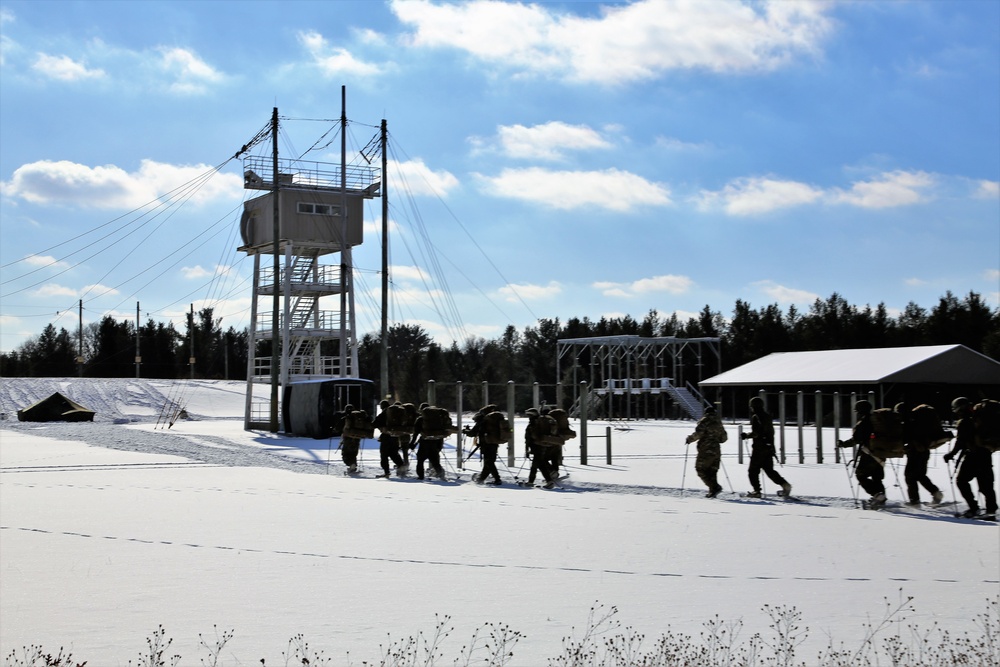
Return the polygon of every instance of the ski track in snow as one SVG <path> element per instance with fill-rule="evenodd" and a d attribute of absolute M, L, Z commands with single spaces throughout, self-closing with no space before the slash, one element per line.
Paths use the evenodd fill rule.
<path fill-rule="evenodd" d="M 593 574 L 647 577 L 684 578 L 724 580 L 808 581 L 821 582 L 864 582 L 873 580 L 866 577 L 826 577 L 792 576 L 787 577 L 756 575 L 738 576 L 726 574 L 703 574 L 654 571 L 648 572 L 614 569 L 545 566 L 534 564 L 499 562 L 471 562 L 384 557 L 350 554 L 325 553 L 274 549 L 270 550 L 230 545 L 173 542 L 168 540 L 153 540 L 113 535 L 105 535 L 0 525 L 0 530 L 12 530 L 85 539 L 118 540 L 135 543 L 195 549 L 207 549 L 251 553 L 257 553 L 306 558 L 381 563 L 435 566 L 461 569 L 470 568 L 489 568 L 501 570 L 550 572 L 575 572 Z M 935 578 L 930 581 L 938 583 L 959 583 L 957 579 Z M 900 582 L 916 581 L 910 578 L 894 577 L 889 581 Z M 983 580 L 983 584 L 999 584 L 1000 580 Z"/>

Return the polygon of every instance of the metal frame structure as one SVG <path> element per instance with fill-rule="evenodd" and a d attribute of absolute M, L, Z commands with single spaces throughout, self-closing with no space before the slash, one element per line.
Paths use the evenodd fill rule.
<path fill-rule="evenodd" d="M 592 387 L 590 408 L 599 409 L 603 406 L 606 416 L 631 418 L 633 405 L 632 397 L 636 395 L 668 395 L 688 417 L 699 419 L 708 403 L 695 386 L 705 377 L 706 355 L 716 368 L 710 374 L 721 373 L 721 339 L 716 337 L 689 338 L 667 337 L 643 337 L 635 335 L 617 335 L 557 340 L 557 378 L 563 379 L 563 360 L 568 355 L 573 355 L 571 365 L 574 407 L 578 409 L 578 384 L 584 380 Z M 615 395 L 625 397 L 623 414 L 618 415 L 611 405 Z M 693 382 L 686 377 L 686 368 L 693 364 L 697 377 Z M 580 359 L 585 352 L 590 362 L 582 365 Z"/>

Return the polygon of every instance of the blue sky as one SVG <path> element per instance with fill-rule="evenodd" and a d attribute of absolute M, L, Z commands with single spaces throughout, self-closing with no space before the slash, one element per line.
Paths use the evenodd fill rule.
<path fill-rule="evenodd" d="M 991 0 L 796 3 L 645 0 L 627 3 L 373 2 L 34 2 L 0 1 L 0 349 L 10 350 L 51 322 L 73 331 L 82 298 L 85 324 L 108 314 L 132 320 L 138 300 L 143 317 L 181 322 L 190 305 L 214 307 L 224 327 L 248 324 L 252 263 L 235 248 L 243 191 L 241 163 L 228 160 L 267 123 L 276 105 L 282 118 L 281 155 L 339 163 L 339 137 L 326 149 L 305 153 L 340 115 L 341 86 L 347 86 L 348 151 L 363 148 L 385 117 L 390 132 L 391 321 L 419 324 L 445 344 L 471 336 L 497 337 L 509 323 L 520 329 L 543 317 L 643 316 L 651 309 L 686 318 L 708 305 L 728 316 L 736 300 L 803 308 L 836 292 L 855 305 L 884 303 L 895 314 L 911 301 L 930 309 L 945 292 L 982 294 L 993 308 L 1000 305 L 1000 3 Z M 353 253 L 360 283 L 358 334 L 378 330 L 379 202 L 366 211 L 366 242 Z M 139 218 L 134 211 L 223 163 L 183 204 Z"/>

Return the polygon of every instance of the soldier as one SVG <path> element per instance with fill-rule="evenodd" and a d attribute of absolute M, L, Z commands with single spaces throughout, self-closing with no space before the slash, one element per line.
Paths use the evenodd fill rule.
<path fill-rule="evenodd" d="M 426 403 L 421 403 L 418 410 L 419 414 L 413 427 L 413 434 L 410 441 L 410 448 L 418 447 L 416 470 L 418 479 L 424 480 L 425 462 L 429 465 L 439 479 L 445 480 L 445 472 L 440 461 L 440 455 L 443 448 L 443 438 L 435 434 L 424 435 L 425 424 L 424 411 L 431 406 Z"/>
<path fill-rule="evenodd" d="M 482 465 L 481 473 L 474 479 L 476 483 L 481 484 L 485 482 L 488 477 L 492 476 L 494 485 L 501 485 L 502 483 L 496 464 L 500 444 L 497 440 L 499 436 L 487 433 L 487 422 L 493 419 L 488 416 L 499 410 L 495 404 L 489 404 L 480 409 L 473 417 L 474 425 L 465 433 L 477 439 Z M 498 417 L 502 419 L 502 414 Z"/>
<path fill-rule="evenodd" d="M 928 477 L 927 472 L 932 442 L 941 429 L 932 408 L 925 406 L 919 406 L 930 411 L 937 424 L 922 424 L 918 422 L 913 411 L 908 410 L 904 402 L 900 402 L 893 408 L 903 421 L 906 461 L 904 469 L 904 478 L 907 488 L 908 500 L 907 505 L 916 506 L 921 505 L 919 489 L 920 484 L 932 495 L 932 502 L 935 506 L 943 501 L 943 493 Z"/>
<path fill-rule="evenodd" d="M 717 481 L 717 475 L 721 462 L 721 443 L 726 441 L 728 436 L 714 407 L 710 406 L 704 410 L 704 415 L 698 422 L 694 433 L 690 434 L 686 439 L 686 443 L 697 442 L 697 453 L 695 469 L 699 477 L 709 488 L 706 498 L 715 498 L 723 489 Z"/>
<path fill-rule="evenodd" d="M 775 451 L 774 444 L 774 430 L 772 416 L 766 412 L 763 397 L 756 396 L 750 399 L 749 406 L 751 410 L 751 432 L 742 434 L 743 439 L 752 438 L 752 446 L 748 474 L 753 490 L 747 497 L 761 498 L 760 474 L 762 470 L 775 484 L 781 485 L 782 493 L 785 497 L 790 496 L 792 487 L 782 475 L 775 471 L 774 466 Z"/>
<path fill-rule="evenodd" d="M 524 440 L 532 461 L 527 482 L 528 486 L 533 486 L 538 472 L 540 471 L 545 481 L 544 488 L 554 488 L 556 475 L 554 468 L 557 463 L 561 448 L 543 445 L 537 442 L 534 433 L 534 423 L 540 416 L 539 410 L 535 408 L 529 408 L 525 414 L 529 417 L 529 422 L 525 430 Z"/>
<path fill-rule="evenodd" d="M 873 432 L 871 417 L 872 405 L 868 400 L 859 400 L 854 407 L 859 419 L 853 429 L 851 439 L 837 442 L 839 447 L 846 447 L 859 446 L 858 450 L 853 462 L 856 466 L 855 475 L 862 488 L 870 494 L 870 507 L 875 508 L 881 507 L 886 501 L 885 488 L 883 483 L 884 475 L 884 460 L 873 455 L 868 448 Z"/>
<path fill-rule="evenodd" d="M 342 429 L 340 448 L 342 460 L 347 468 L 348 473 L 352 474 L 357 472 L 357 461 L 361 442 L 360 438 L 355 437 L 343 434 L 343 430 L 346 429 L 354 409 L 353 405 L 349 404 L 344 407 L 341 431 Z"/>
<path fill-rule="evenodd" d="M 995 521 L 998 507 L 994 481 L 991 450 L 976 443 L 976 427 L 973 420 L 972 405 L 968 398 L 958 397 L 952 403 L 952 411 L 959 419 L 956 425 L 956 435 L 954 448 L 943 457 L 948 463 L 957 455 L 961 456 L 955 481 L 956 485 L 968 505 L 968 510 L 961 515 L 965 518 L 976 518 Z M 985 513 L 981 514 L 976 494 L 972 491 L 971 482 L 974 478 L 977 482 L 979 489 L 985 500 Z"/>
<path fill-rule="evenodd" d="M 380 430 L 379 441 L 380 463 L 383 470 L 383 477 L 390 477 L 389 462 L 392 461 L 396 468 L 398 476 L 402 477 L 405 473 L 405 467 L 399 452 L 400 445 L 398 437 L 387 432 L 387 409 L 390 405 L 386 399 L 380 402 L 381 410 L 373 422 L 374 427 Z"/>

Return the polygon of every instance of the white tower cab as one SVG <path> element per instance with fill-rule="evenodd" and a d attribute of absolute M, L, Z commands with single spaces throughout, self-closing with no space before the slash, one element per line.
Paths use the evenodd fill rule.
<path fill-rule="evenodd" d="M 265 389 L 276 376 L 287 397 L 288 388 L 298 383 L 358 378 L 354 288 L 351 249 L 363 242 L 363 201 L 377 196 L 382 181 L 379 168 L 341 165 L 257 156 L 244 159 L 245 189 L 268 191 L 245 202 L 240 226 L 242 244 L 238 249 L 254 257 L 245 428 L 250 429 L 273 427 L 272 394 L 268 398 Z M 281 364 L 276 375 L 272 373 L 274 358 Z M 275 244 L 275 213 L 278 218 L 278 238 Z M 274 183 L 276 161 L 278 184 Z M 277 327 L 274 320 L 275 309 L 278 313 Z M 278 345 L 277 358 L 272 347 Z"/>

